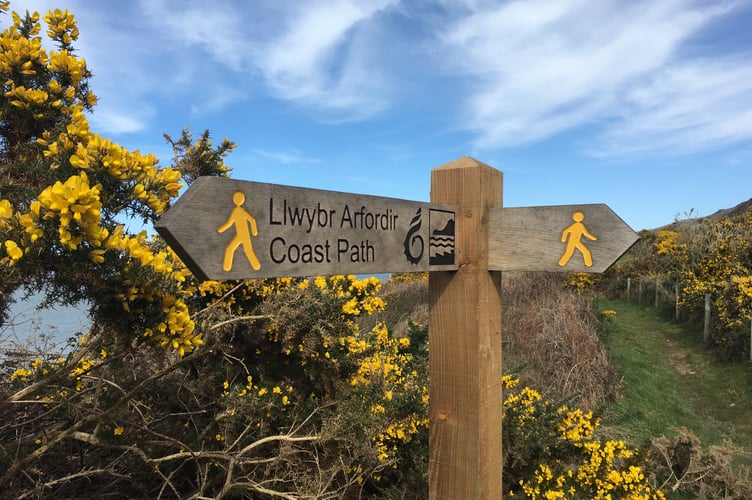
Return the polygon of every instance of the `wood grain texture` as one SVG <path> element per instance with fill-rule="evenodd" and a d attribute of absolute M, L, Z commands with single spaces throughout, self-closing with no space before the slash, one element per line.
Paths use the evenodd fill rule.
<path fill-rule="evenodd" d="M 491 208 L 502 206 L 502 173 L 467 156 L 432 170 L 431 202 L 457 206 L 457 233 L 456 246 L 459 268 L 457 272 L 433 272 L 429 273 L 430 305 L 429 333 L 430 357 L 430 428 L 429 497 L 435 500 L 502 499 L 502 444 L 501 423 L 502 400 L 501 303 L 501 272 L 488 272 L 488 217 Z"/>
<path fill-rule="evenodd" d="M 489 269 L 509 271 L 599 272 L 604 271 L 623 254 L 639 239 L 636 233 L 605 204 L 583 204 L 576 205 L 505 208 L 494 209 L 490 211 Z M 572 217 L 577 211 L 583 214 L 582 225 L 597 240 L 592 240 L 585 235 L 580 238 L 582 245 L 591 253 L 592 263 L 588 266 L 581 251 L 577 248 L 563 266 L 558 263 L 566 251 L 568 243 L 562 241 L 563 232 L 577 222 Z"/>
<path fill-rule="evenodd" d="M 161 218 L 155 226 L 157 230 L 194 274 L 198 278 L 224 280 L 274 277 L 426 271 L 430 268 L 455 270 L 456 264 L 429 265 L 430 243 L 437 240 L 433 231 L 445 227 L 448 213 L 453 219 L 454 207 L 441 207 L 413 201 L 212 177 L 202 177 L 197 179 L 181 198 Z M 239 244 L 234 238 L 245 230 L 245 244 Z M 242 193 L 242 203 L 236 206 L 234 199 L 235 192 Z M 443 237 L 441 251 L 454 240 Z M 247 257 L 246 251 L 251 250 L 256 257 Z"/>

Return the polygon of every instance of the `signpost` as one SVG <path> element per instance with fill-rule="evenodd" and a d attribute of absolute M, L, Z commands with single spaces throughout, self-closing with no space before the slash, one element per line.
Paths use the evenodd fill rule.
<path fill-rule="evenodd" d="M 386 198 L 209 177 L 197 179 L 181 198 L 162 217 L 155 227 L 199 280 L 248 279 L 270 277 L 429 271 L 430 413 L 429 494 L 433 500 L 502 499 L 502 432 L 501 271 L 554 271 L 603 272 L 637 241 L 637 235 L 604 204 L 514 208 L 502 208 L 502 173 L 466 156 L 431 171 L 431 204 Z"/>
<path fill-rule="evenodd" d="M 457 205 L 457 240 L 456 251 L 459 268 L 457 272 L 429 272 L 429 392 L 430 396 L 429 435 L 429 497 L 433 500 L 502 499 L 502 387 L 501 272 L 488 271 L 489 211 L 502 205 L 502 173 L 471 158 L 465 157 L 433 170 L 431 176 L 431 202 Z"/>
<path fill-rule="evenodd" d="M 550 206 L 491 209 L 489 224 L 489 269 L 507 271 L 556 271 L 602 273 L 620 256 L 636 242 L 638 238 L 634 231 L 605 204 Z"/>
<path fill-rule="evenodd" d="M 156 229 L 195 275 L 200 280 L 220 280 L 296 276 L 427 271 L 431 269 L 456 269 L 454 254 L 454 237 L 455 213 L 452 207 L 387 198 L 202 176 L 196 180 L 174 206 L 165 213 L 156 225 Z"/>

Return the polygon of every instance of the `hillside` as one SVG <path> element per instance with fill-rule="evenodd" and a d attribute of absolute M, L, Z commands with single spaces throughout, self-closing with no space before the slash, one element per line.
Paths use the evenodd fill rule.
<path fill-rule="evenodd" d="M 735 216 L 751 210 L 752 208 L 752 198 L 739 204 L 732 208 L 724 209 L 719 210 L 712 214 L 706 217 L 707 219 L 714 220 L 733 217 Z"/>
<path fill-rule="evenodd" d="M 707 222 L 712 223 L 725 219 L 732 218 L 736 216 L 752 210 L 752 197 L 750 199 L 742 202 L 733 207 L 729 208 L 720 209 L 710 215 L 698 217 L 690 217 L 676 220 L 670 223 L 655 229 L 655 230 L 668 229 L 675 229 L 678 227 Z"/>

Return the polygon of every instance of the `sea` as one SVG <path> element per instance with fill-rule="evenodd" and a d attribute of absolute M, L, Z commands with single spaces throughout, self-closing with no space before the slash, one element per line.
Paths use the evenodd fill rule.
<path fill-rule="evenodd" d="M 44 354 L 63 353 L 70 350 L 71 340 L 79 337 L 82 332 L 87 332 L 91 323 L 88 317 L 86 304 L 71 306 L 58 305 L 48 308 L 42 308 L 43 298 L 41 294 L 34 294 L 23 300 L 23 293 L 19 293 L 15 296 L 17 300 L 10 306 L 6 320 L 0 327 L 0 358 L 6 357 L 23 352 L 28 352 L 32 354 Z"/>

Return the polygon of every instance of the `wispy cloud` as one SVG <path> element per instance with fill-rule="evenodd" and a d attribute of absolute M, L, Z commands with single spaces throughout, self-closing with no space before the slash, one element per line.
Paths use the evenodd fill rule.
<path fill-rule="evenodd" d="M 584 0 L 525 0 L 478 8 L 455 20 L 440 38 L 458 71 L 475 79 L 473 91 L 466 101 L 469 126 L 478 133 L 476 145 L 482 148 L 493 148 L 533 142 L 582 126 L 595 124 L 605 130 L 603 140 L 613 144 L 623 140 L 633 144 L 643 141 L 644 147 L 663 147 L 665 143 L 682 140 L 682 129 L 670 120 L 675 119 L 703 122 L 702 132 L 708 134 L 706 145 L 718 138 L 749 137 L 749 130 L 739 121 L 745 117 L 728 104 L 748 96 L 752 86 L 750 78 L 720 93 L 725 94 L 720 103 L 716 86 L 740 78 L 739 60 L 722 59 L 710 65 L 716 74 L 703 84 L 692 73 L 708 63 L 683 61 L 679 54 L 685 42 L 730 9 L 729 5 L 671 1 L 628 2 Z M 700 99 L 716 111 L 711 119 Z M 652 142 L 656 134 L 661 136 L 661 142 Z M 657 101 L 640 104 L 640 99 Z"/>
<path fill-rule="evenodd" d="M 284 165 L 319 163 L 320 160 L 307 156 L 296 150 L 272 151 L 261 149 L 254 149 L 253 153 L 262 157 Z"/>
<path fill-rule="evenodd" d="M 656 73 L 651 81 L 631 91 L 625 98 L 623 117 L 607 129 L 600 139 L 599 154 L 611 155 L 660 149 L 673 153 L 686 154 L 728 144 L 752 139 L 752 54 L 738 57 L 722 57 L 712 60 L 696 60 L 674 65 Z"/>
<path fill-rule="evenodd" d="M 252 28 L 253 17 L 250 6 L 224 0 L 213 1 L 208 9 L 206 2 L 191 0 L 182 1 L 178 6 L 173 2 L 166 0 L 141 0 L 139 4 L 146 20 L 154 28 L 158 28 L 159 36 L 172 47 L 157 47 L 157 50 L 178 50 L 182 47 L 187 47 L 192 50 L 183 54 L 187 59 L 202 60 L 211 59 L 232 70 L 242 70 L 247 64 L 248 35 Z"/>
<path fill-rule="evenodd" d="M 592 154 L 610 156 L 660 150 L 705 149 L 752 138 L 752 55 L 730 46 L 720 57 L 704 50 L 704 32 L 749 7 L 742 2 L 695 0 L 514 0 L 502 2 L 482 0 L 313 0 L 260 0 L 249 4 L 216 0 L 208 10 L 204 1 L 185 0 L 178 6 L 166 0 L 143 0 L 138 3 L 118 2 L 119 15 L 112 14 L 110 6 L 82 4 L 74 10 L 82 25 L 81 50 L 95 71 L 94 88 L 102 99 L 95 115 L 106 133 L 144 130 L 155 117 L 155 101 L 169 101 L 198 117 L 222 111 L 241 101 L 267 97 L 292 102 L 321 122 L 367 120 L 394 111 L 411 111 L 405 87 L 414 98 L 435 94 L 444 113 L 432 122 L 440 128 L 452 123 L 472 134 L 475 148 L 486 151 L 540 141 L 573 130 L 589 129 L 583 144 Z"/>
<path fill-rule="evenodd" d="M 338 115 L 345 120 L 349 117 L 361 118 L 373 115 L 383 109 L 386 103 L 385 90 L 378 71 L 372 65 L 372 51 L 377 50 L 373 45 L 376 41 L 368 38 L 369 32 L 364 25 L 398 2 L 391 0 L 350 0 L 330 1 L 324 0 L 315 2 L 296 2 L 279 35 L 266 39 L 254 53 L 254 62 L 270 89 L 281 98 L 300 102 L 305 105 Z"/>
<path fill-rule="evenodd" d="M 158 19 L 164 36 L 172 44 L 188 46 L 228 69 L 237 72 L 238 78 L 259 77 L 270 93 L 278 98 L 294 102 L 322 113 L 322 120 L 353 120 L 372 116 L 385 108 L 388 102 L 388 92 L 382 75 L 372 67 L 372 54 L 378 50 L 378 43 L 371 38 L 367 23 L 378 22 L 379 14 L 396 4 L 398 0 L 336 0 L 259 2 L 249 6 L 218 0 L 207 11 L 205 2 L 183 2 L 178 10 L 171 2 L 160 0 L 142 3 L 151 19 Z"/>
<path fill-rule="evenodd" d="M 239 89 L 224 84 L 220 82 L 210 84 L 210 91 L 203 94 L 200 99 L 194 99 L 190 106 L 191 114 L 195 116 L 202 116 L 209 113 L 219 112 L 224 110 L 231 106 L 236 106 L 247 98 L 247 95 Z"/>
<path fill-rule="evenodd" d="M 170 102 L 195 116 L 216 112 L 245 99 L 247 94 L 240 84 L 243 78 L 228 78 L 228 72 L 240 68 L 242 37 L 234 36 L 241 33 L 244 20 L 219 4 L 208 10 L 202 5 L 187 2 L 178 9 L 172 4 L 158 0 L 137 3 L 101 4 L 82 5 L 70 8 L 81 26 L 81 35 L 76 47 L 94 73 L 92 84 L 99 101 L 92 122 L 98 131 L 109 134 L 133 133 L 148 130 L 153 124 L 157 111 L 156 104 L 163 105 Z M 56 6 L 50 1 L 44 0 L 50 5 L 38 5 L 39 10 L 45 11 Z"/>
<path fill-rule="evenodd" d="M 132 109 L 126 110 L 121 110 L 108 105 L 103 112 L 98 111 L 89 119 L 96 130 L 109 134 L 118 134 L 138 132 L 146 128 L 145 124 L 148 120 L 144 117 L 139 117 L 135 116 Z"/>

